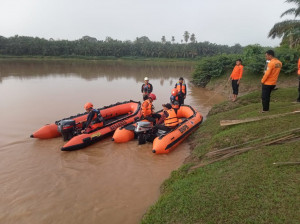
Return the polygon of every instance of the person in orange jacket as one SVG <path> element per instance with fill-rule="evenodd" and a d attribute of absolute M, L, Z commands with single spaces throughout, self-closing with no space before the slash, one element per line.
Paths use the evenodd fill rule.
<path fill-rule="evenodd" d="M 267 69 L 263 76 L 261 80 L 262 86 L 262 104 L 263 108 L 262 113 L 270 111 L 269 110 L 269 105 L 270 101 L 271 91 L 275 88 L 280 71 L 282 67 L 282 63 L 276 58 L 275 57 L 275 52 L 272 50 L 268 50 L 265 54 L 266 59 L 271 61 L 267 64 Z"/>
<path fill-rule="evenodd" d="M 167 132 L 168 132 L 175 128 L 179 123 L 175 110 L 172 108 L 171 104 L 167 103 L 162 105 L 163 107 L 164 120 L 164 124 L 157 124 L 154 128 L 154 132 L 156 132 L 159 130 L 157 129 L 163 130 Z"/>
<path fill-rule="evenodd" d="M 104 122 L 104 120 L 99 110 L 93 108 L 93 104 L 91 102 L 87 102 L 84 106 L 84 108 L 88 114 L 86 123 L 84 124 L 83 129 L 81 132 L 82 133 L 87 133 L 91 130 L 91 126 L 93 122 L 95 123 L 99 123 Z"/>
<path fill-rule="evenodd" d="M 297 102 L 300 102 L 300 59 L 299 57 L 298 64 L 298 77 L 299 81 L 298 92 L 298 97 Z"/>
<path fill-rule="evenodd" d="M 243 72 L 243 68 L 242 61 L 243 60 L 240 59 L 236 60 L 236 64 L 230 76 L 230 78 L 232 81 L 232 87 L 233 93 L 232 100 L 233 102 L 236 101 L 238 93 L 240 81 L 242 77 Z"/>
<path fill-rule="evenodd" d="M 156 114 L 154 111 L 153 101 L 156 100 L 156 95 L 152 93 L 148 94 L 150 95 L 144 95 L 143 100 L 144 98 L 144 101 L 141 106 L 142 112 L 142 118 L 154 123 L 153 124 L 157 123 L 156 122 L 156 118 L 159 119 L 161 118 L 160 114 Z"/>
<path fill-rule="evenodd" d="M 178 93 L 179 101 L 180 105 L 184 104 L 184 101 L 186 97 L 187 91 L 187 87 L 183 78 L 184 77 L 180 77 L 178 82 L 176 83 L 174 89 L 175 87 L 178 91 Z"/>

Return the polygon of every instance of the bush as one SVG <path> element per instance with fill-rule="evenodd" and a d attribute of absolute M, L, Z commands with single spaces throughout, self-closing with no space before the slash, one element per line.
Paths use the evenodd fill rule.
<path fill-rule="evenodd" d="M 241 58 L 241 55 L 236 54 L 233 54 L 229 55 L 219 55 L 210 57 L 206 57 L 202 58 L 196 67 L 194 72 L 193 75 L 193 82 L 198 85 L 202 87 L 205 87 L 212 77 L 217 77 L 223 75 L 227 69 L 232 69 L 234 66 L 237 59 Z"/>

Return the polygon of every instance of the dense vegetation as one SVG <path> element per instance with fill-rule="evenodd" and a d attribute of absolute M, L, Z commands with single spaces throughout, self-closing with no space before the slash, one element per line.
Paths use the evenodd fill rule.
<path fill-rule="evenodd" d="M 193 34 L 191 37 L 191 42 L 180 43 L 169 42 L 162 38 L 162 42 L 154 42 L 149 40 L 149 38 L 144 36 L 136 39 L 135 41 L 122 41 L 113 39 L 109 37 L 103 41 L 89 36 L 85 36 L 78 40 L 73 41 L 63 40 L 47 40 L 42 38 L 21 36 L 16 35 L 8 38 L 0 36 L 0 55 L 25 56 L 57 56 L 74 57 L 78 56 L 101 57 L 141 57 L 164 58 L 194 58 L 206 56 L 210 56 L 220 54 L 234 54 L 242 52 L 242 46 L 238 44 L 233 46 L 219 45 L 208 42 L 196 42 Z M 184 37 L 189 37 L 186 33 Z"/>
<path fill-rule="evenodd" d="M 197 65 L 193 74 L 193 80 L 195 84 L 205 87 L 212 77 L 218 77 L 224 74 L 227 70 L 232 70 L 235 65 L 235 61 L 240 58 L 243 60 L 244 69 L 258 76 L 262 76 L 265 65 L 265 51 L 270 48 L 263 47 L 259 45 L 247 45 L 243 50 L 243 54 L 219 55 L 211 57 L 205 57 L 201 59 Z M 297 62 L 300 54 L 297 49 L 292 49 L 284 47 L 279 47 L 274 49 L 277 58 L 282 62 L 283 66 L 281 72 L 283 74 L 293 74 L 297 69 Z"/>
<path fill-rule="evenodd" d="M 275 119 L 268 119 L 236 125 L 221 127 L 220 120 L 227 119 L 242 119 L 258 117 L 262 118 L 266 116 L 292 112 L 299 108 L 298 104 L 293 103 L 298 95 L 295 87 L 286 89 L 281 88 L 272 93 L 271 104 L 271 110 L 269 114 L 261 114 L 260 92 L 254 92 L 240 98 L 234 103 L 227 101 L 215 106 L 206 120 L 193 136 L 195 147 L 188 162 L 178 170 L 173 172 L 171 176 L 162 186 L 162 195 L 156 204 L 152 206 L 144 217 L 142 223 L 240 223 L 298 223 L 300 218 L 297 208 L 299 189 L 298 185 L 299 177 L 299 165 L 276 165 L 272 163 L 296 162 L 299 157 L 300 138 L 299 119 L 299 114 L 291 114 Z M 208 156 L 213 154 L 217 150 L 227 153 L 221 161 Z M 230 157 L 228 156 L 247 150 L 249 151 Z M 284 141 L 289 135 L 293 140 Z M 230 147 L 228 151 L 224 150 Z"/>

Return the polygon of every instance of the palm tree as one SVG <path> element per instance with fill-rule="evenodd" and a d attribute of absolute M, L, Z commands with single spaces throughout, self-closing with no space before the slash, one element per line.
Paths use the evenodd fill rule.
<path fill-rule="evenodd" d="M 188 42 L 190 35 L 188 31 L 185 31 L 183 36 L 186 43 Z"/>
<path fill-rule="evenodd" d="M 300 45 L 300 20 L 297 20 L 296 18 L 300 16 L 300 0 L 286 0 L 287 3 L 295 3 L 296 7 L 295 8 L 291 8 L 284 12 L 281 16 L 282 17 L 286 15 L 290 15 L 291 14 L 295 16 L 295 19 L 292 20 L 286 20 L 275 24 L 271 30 L 269 32 L 268 37 L 270 37 L 273 39 L 276 37 L 283 38 L 282 42 L 286 41 L 287 42 L 289 43 L 290 48 L 297 47 L 295 46 Z"/>

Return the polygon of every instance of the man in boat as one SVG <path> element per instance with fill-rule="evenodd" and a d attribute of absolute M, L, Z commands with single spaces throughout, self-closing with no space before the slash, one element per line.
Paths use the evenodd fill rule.
<path fill-rule="evenodd" d="M 243 68 L 242 61 L 241 59 L 237 59 L 236 62 L 236 64 L 230 76 L 230 78 L 232 81 L 232 89 L 233 93 L 232 100 L 234 102 L 236 101 L 238 93 L 240 81 L 242 77 L 243 72 Z"/>
<path fill-rule="evenodd" d="M 170 98 L 170 102 L 173 109 L 174 109 L 176 113 L 177 115 L 177 111 L 180 107 L 181 106 L 179 101 L 178 90 L 175 88 L 173 89 L 172 90 Z"/>
<path fill-rule="evenodd" d="M 156 133 L 158 129 L 163 130 L 167 132 L 171 131 L 173 129 L 177 126 L 179 122 L 176 114 L 174 109 L 173 109 L 171 104 L 167 103 L 162 105 L 163 107 L 163 113 L 165 118 L 164 121 L 164 125 L 162 124 L 157 124 L 154 128 L 154 129 Z"/>
<path fill-rule="evenodd" d="M 180 105 L 184 104 L 184 101 L 186 97 L 187 89 L 185 82 L 183 78 L 184 77 L 180 77 L 178 82 L 175 84 L 175 88 L 178 90 L 178 94 L 179 100 Z"/>
<path fill-rule="evenodd" d="M 143 95 L 143 97 L 146 95 L 150 95 L 148 94 L 152 93 L 153 89 L 153 87 L 151 83 L 149 83 L 149 78 L 147 77 L 144 78 L 144 83 L 141 88 L 141 91 Z"/>
<path fill-rule="evenodd" d="M 156 118 L 160 119 L 161 116 L 160 115 L 155 113 L 154 111 L 154 107 L 152 103 L 155 99 L 156 101 L 156 95 L 152 93 L 148 94 L 150 95 L 144 95 L 143 100 L 144 98 L 144 101 L 141 107 L 142 107 L 142 118 L 147 120 L 153 123 L 154 125 L 156 122 Z"/>
<path fill-rule="evenodd" d="M 84 109 L 88 112 L 87 120 L 83 127 L 83 131 L 82 129 L 81 133 L 88 133 L 91 129 L 91 124 L 94 123 L 100 123 L 105 121 L 98 110 L 93 108 L 93 104 L 89 102 L 88 102 L 84 105 Z"/>
<path fill-rule="evenodd" d="M 273 50 L 267 50 L 265 54 L 266 59 L 271 61 L 267 64 L 267 69 L 263 76 L 261 80 L 262 86 L 262 102 L 263 110 L 260 112 L 264 113 L 269 111 L 269 107 L 271 92 L 275 87 L 282 65 L 282 64 L 276 57 L 275 59 L 275 54 Z"/>

